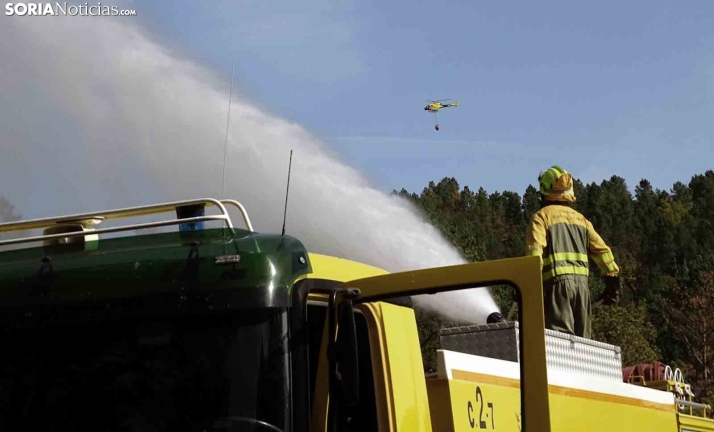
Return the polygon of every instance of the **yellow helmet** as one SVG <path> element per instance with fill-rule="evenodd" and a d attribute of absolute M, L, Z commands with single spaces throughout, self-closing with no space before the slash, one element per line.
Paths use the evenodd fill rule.
<path fill-rule="evenodd" d="M 540 192 L 546 200 L 555 201 L 575 202 L 576 198 L 573 189 L 573 176 L 560 166 L 555 165 L 543 171 L 539 174 L 538 180 L 540 185 Z"/>

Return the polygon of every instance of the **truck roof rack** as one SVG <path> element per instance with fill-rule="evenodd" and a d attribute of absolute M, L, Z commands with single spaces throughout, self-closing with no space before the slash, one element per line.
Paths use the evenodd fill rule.
<path fill-rule="evenodd" d="M 53 234 L 47 234 L 0 240 L 0 246 L 71 237 L 76 237 L 134 230 L 183 224 L 188 223 L 206 221 L 223 221 L 226 226 L 232 230 L 233 226 L 230 216 L 226 209 L 226 205 L 231 205 L 239 209 L 248 230 L 254 232 L 253 228 L 245 208 L 237 200 L 219 200 L 211 198 L 176 201 L 135 207 L 44 218 L 4 223 L 0 223 L 0 233 L 9 232 L 25 231 L 34 229 L 55 227 L 65 224 L 81 225 L 85 228 L 96 225 L 104 220 L 118 219 L 142 216 L 171 211 L 175 211 L 177 207 L 199 204 L 218 207 L 221 214 L 217 215 L 208 215 L 186 218 L 175 218 L 168 220 L 136 224 L 132 224 L 100 229 L 91 229 Z"/>

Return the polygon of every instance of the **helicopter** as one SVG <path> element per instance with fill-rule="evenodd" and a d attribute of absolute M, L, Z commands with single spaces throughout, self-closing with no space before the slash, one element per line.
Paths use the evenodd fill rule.
<path fill-rule="evenodd" d="M 446 99 L 437 101 L 428 100 L 429 104 L 423 108 L 426 111 L 437 113 L 440 109 L 450 107 L 459 107 L 459 102 L 458 100 L 453 103 L 442 104 L 442 103 L 451 99 Z"/>
<path fill-rule="evenodd" d="M 458 100 L 452 103 L 441 103 L 447 101 L 451 99 L 446 99 L 442 100 L 437 100 L 439 101 L 431 100 L 426 101 L 430 103 L 424 107 L 424 111 L 433 112 L 435 116 L 435 130 L 438 131 L 440 130 L 440 126 L 438 125 L 437 116 L 437 112 L 441 109 L 451 107 L 459 107 L 459 102 Z"/>

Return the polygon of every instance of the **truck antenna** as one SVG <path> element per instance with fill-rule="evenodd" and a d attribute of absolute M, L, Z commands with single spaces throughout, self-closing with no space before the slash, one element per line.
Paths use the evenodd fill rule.
<path fill-rule="evenodd" d="M 291 168 L 292 155 L 293 151 L 291 149 L 290 154 L 289 168 L 287 181 L 286 196 L 284 214 L 284 218 L 283 222 L 282 233 L 283 237 L 285 234 L 286 222 L 287 206 L 289 189 L 289 185 Z"/>
<path fill-rule="evenodd" d="M 230 117 L 230 112 L 232 97 L 232 92 L 235 70 L 235 61 L 233 64 L 233 68 L 229 98 L 228 113 L 226 131 L 224 150 L 223 169 L 222 192 L 221 196 L 223 200 L 225 197 L 225 171 L 227 152 L 227 145 L 229 129 Z"/>

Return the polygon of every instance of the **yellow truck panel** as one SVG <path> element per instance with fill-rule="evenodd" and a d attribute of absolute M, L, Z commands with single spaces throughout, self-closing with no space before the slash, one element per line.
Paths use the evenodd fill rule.
<path fill-rule="evenodd" d="M 308 255 L 312 268 L 312 273 L 307 274 L 304 278 L 330 280 L 342 282 L 362 277 L 383 275 L 389 273 L 384 270 L 373 266 L 349 260 L 331 256 L 309 252 Z"/>
<path fill-rule="evenodd" d="M 683 414 L 678 415 L 679 425 L 679 432 L 714 432 L 714 421 L 710 419 Z"/>
<path fill-rule="evenodd" d="M 426 387 L 420 347 L 418 338 L 412 336 L 418 334 L 413 310 L 407 308 L 379 302 L 384 330 L 384 339 L 391 383 L 393 410 L 396 422 L 397 430 L 420 432 L 431 432 L 428 395 L 422 390 Z"/>
<path fill-rule="evenodd" d="M 432 378 L 426 381 L 429 397 L 432 402 L 432 412 L 431 419 L 434 426 L 434 432 L 469 431 L 481 429 L 500 431 L 518 431 L 520 427 L 520 384 L 497 385 L 484 380 L 476 382 L 458 379 L 451 380 L 436 378 Z"/>
<path fill-rule="evenodd" d="M 470 379 L 427 379 L 427 387 L 432 405 L 432 422 L 434 426 L 434 432 L 463 432 L 481 429 L 499 431 L 520 431 L 520 393 L 518 380 L 501 379 L 497 380 L 488 375 L 475 375 Z M 549 386 L 549 393 L 551 404 L 551 430 L 555 432 L 576 430 L 585 432 L 609 430 L 652 431 L 677 431 L 677 417 L 673 405 L 663 405 L 598 393 L 582 391 L 556 386 Z"/>

